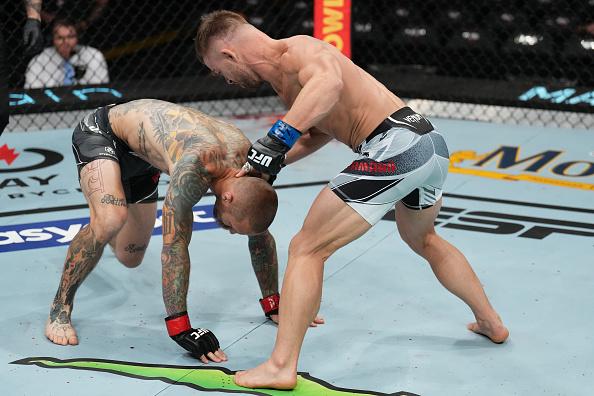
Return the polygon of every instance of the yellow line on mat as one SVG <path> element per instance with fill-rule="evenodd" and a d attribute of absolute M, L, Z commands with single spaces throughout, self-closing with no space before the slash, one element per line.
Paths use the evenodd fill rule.
<path fill-rule="evenodd" d="M 466 160 L 478 160 L 482 157 L 471 151 L 461 151 L 459 152 L 452 153 L 449 169 L 450 172 L 455 173 L 483 177 L 511 181 L 525 181 L 535 183 L 553 185 L 563 187 L 590 190 L 594 191 L 594 185 L 592 184 L 569 181 L 562 180 L 526 174 L 522 174 L 514 175 L 490 171 L 473 169 L 461 168 L 456 165 Z"/>

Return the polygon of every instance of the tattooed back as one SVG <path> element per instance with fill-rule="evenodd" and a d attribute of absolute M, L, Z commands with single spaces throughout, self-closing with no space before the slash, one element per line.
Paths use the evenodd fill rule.
<path fill-rule="evenodd" d="M 141 99 L 114 106 L 110 109 L 109 118 L 114 133 L 128 145 L 138 156 L 166 173 L 171 173 L 177 161 L 190 152 L 197 154 L 206 170 L 213 178 L 230 168 L 241 168 L 251 143 L 239 129 L 232 125 L 216 119 L 194 109 L 155 99 Z"/>

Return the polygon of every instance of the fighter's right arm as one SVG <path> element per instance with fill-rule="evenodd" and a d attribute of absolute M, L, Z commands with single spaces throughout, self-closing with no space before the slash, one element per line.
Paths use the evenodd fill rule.
<path fill-rule="evenodd" d="M 330 136 L 323 133 L 316 128 L 310 128 L 309 132 L 304 134 L 300 138 L 286 155 L 284 165 L 288 165 L 301 159 L 313 153 L 334 139 Z"/>
<path fill-rule="evenodd" d="M 163 245 L 161 257 L 162 265 L 162 279 L 163 297 L 168 316 L 186 311 L 186 300 L 189 282 L 190 262 L 188 248 L 191 238 L 193 226 L 193 215 L 192 208 L 206 192 L 210 184 L 210 177 L 196 153 L 186 153 L 176 163 L 172 173 L 169 187 L 163 204 L 162 213 Z"/>
<path fill-rule="evenodd" d="M 162 279 L 163 297 L 168 316 L 165 320 L 169 336 L 178 344 L 204 363 L 208 363 L 208 359 L 220 362 L 226 358 L 220 347 L 218 340 L 210 330 L 192 327 L 187 312 L 187 295 L 189 283 L 190 263 L 188 248 L 191 238 L 193 227 L 193 206 L 206 193 L 211 180 L 198 155 L 192 152 L 185 152 L 176 163 L 172 173 L 169 188 L 166 195 L 162 211 L 163 247 L 161 256 L 162 264 Z"/>

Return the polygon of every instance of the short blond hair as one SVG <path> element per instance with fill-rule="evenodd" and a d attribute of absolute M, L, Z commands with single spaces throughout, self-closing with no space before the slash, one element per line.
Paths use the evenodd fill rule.
<path fill-rule="evenodd" d="M 234 29 L 243 24 L 248 24 L 247 20 L 241 15 L 231 11 L 223 10 L 219 10 L 203 15 L 201 18 L 195 39 L 195 47 L 196 53 L 200 60 L 202 60 L 212 38 L 219 37 L 233 31 Z"/>

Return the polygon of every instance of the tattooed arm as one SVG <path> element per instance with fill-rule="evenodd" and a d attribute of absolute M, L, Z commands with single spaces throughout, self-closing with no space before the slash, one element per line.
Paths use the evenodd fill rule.
<path fill-rule="evenodd" d="M 253 268 L 261 290 L 263 297 L 278 293 L 278 264 L 275 240 L 268 230 L 261 234 L 249 236 L 248 244 Z"/>
<path fill-rule="evenodd" d="M 166 309 L 168 315 L 173 315 L 187 310 L 187 293 L 189 284 L 190 262 L 188 247 L 192 235 L 193 217 L 192 207 L 206 192 L 210 184 L 211 179 L 197 155 L 190 152 L 185 154 L 177 161 L 172 173 L 169 188 L 166 195 L 162 211 L 163 247 L 161 256 L 162 264 L 162 279 L 163 297 Z"/>

